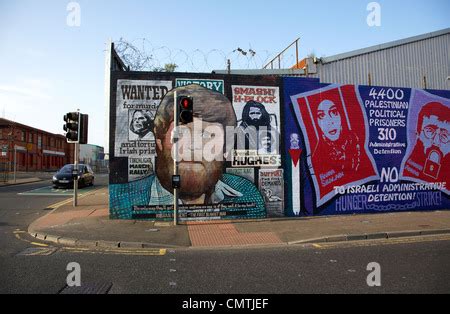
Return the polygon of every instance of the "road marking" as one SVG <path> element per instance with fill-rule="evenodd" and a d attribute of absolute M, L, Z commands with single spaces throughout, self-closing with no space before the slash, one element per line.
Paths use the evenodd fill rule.
<path fill-rule="evenodd" d="M 28 248 L 21 252 L 16 255 L 17 256 L 48 256 L 56 252 L 57 248 L 52 247 L 46 248 L 37 248 L 31 247 L 33 248 Z"/>
<path fill-rule="evenodd" d="M 49 245 L 41 243 L 35 242 L 30 241 L 21 237 L 20 235 L 23 234 L 27 234 L 27 232 L 23 231 L 19 230 L 21 229 L 16 229 L 13 233 L 16 238 L 21 241 L 29 243 L 32 245 L 43 247 L 48 247 Z"/>
<path fill-rule="evenodd" d="M 24 192 L 18 193 L 18 195 L 29 196 L 51 196 L 64 197 L 73 195 L 73 189 L 55 189 L 50 186 L 45 186 L 47 187 L 43 187 Z M 96 188 L 96 187 L 91 188 L 87 188 L 78 190 L 79 196 L 80 197 L 89 195 L 103 188 L 104 187 L 100 187 Z"/>
<path fill-rule="evenodd" d="M 31 241 L 24 239 L 19 235 L 25 233 L 26 233 L 26 232 L 18 230 L 16 231 L 13 232 L 13 233 L 16 238 L 21 241 L 28 242 L 26 243 L 31 243 Z"/>
<path fill-rule="evenodd" d="M 312 245 L 316 248 L 322 248 L 322 246 L 318 244 L 314 244 Z"/>
<path fill-rule="evenodd" d="M 396 238 L 376 240 L 362 241 L 351 241 L 345 242 L 327 243 L 316 246 L 318 244 L 313 244 L 313 246 L 319 249 L 323 250 L 339 248 L 367 247 L 373 246 L 392 245 L 404 244 L 423 243 L 441 241 L 450 241 L 450 235 L 442 235 L 440 236 L 433 235 L 429 236 L 416 237 L 404 238 Z"/>
<path fill-rule="evenodd" d="M 66 204 L 71 202 L 74 199 L 70 198 L 60 202 L 47 206 L 47 208 L 56 209 Z"/>
<path fill-rule="evenodd" d="M 90 249 L 84 248 L 68 247 L 64 247 L 60 250 L 62 251 L 74 253 L 102 254 L 124 255 L 137 256 L 162 256 L 166 255 L 167 251 L 166 249 L 139 249 L 135 250 L 117 249 Z"/>
<path fill-rule="evenodd" d="M 41 243 L 33 242 L 30 243 L 33 245 L 43 247 L 48 247 L 49 245 Z"/>

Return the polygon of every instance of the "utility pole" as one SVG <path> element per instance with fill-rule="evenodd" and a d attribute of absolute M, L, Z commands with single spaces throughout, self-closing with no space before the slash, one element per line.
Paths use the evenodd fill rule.
<path fill-rule="evenodd" d="M 174 123 L 173 140 L 175 147 L 174 170 L 174 176 L 178 176 L 179 174 L 178 163 L 177 158 L 178 160 L 178 139 L 179 133 L 178 135 L 179 121 L 179 110 L 177 100 L 177 91 L 175 91 L 174 94 Z M 174 187 L 174 226 L 177 226 L 178 200 L 179 198 L 178 192 L 178 188 Z"/>
<path fill-rule="evenodd" d="M 79 173 L 78 168 L 78 163 L 79 147 L 79 143 L 75 143 L 74 150 L 75 148 L 74 155 L 74 168 L 73 172 L 74 182 L 74 186 L 73 191 L 74 189 L 73 200 L 73 207 L 77 207 L 78 195 L 78 177 Z"/>
<path fill-rule="evenodd" d="M 16 183 L 16 177 L 17 165 L 16 167 L 17 163 L 17 147 L 14 143 L 14 183 Z"/>

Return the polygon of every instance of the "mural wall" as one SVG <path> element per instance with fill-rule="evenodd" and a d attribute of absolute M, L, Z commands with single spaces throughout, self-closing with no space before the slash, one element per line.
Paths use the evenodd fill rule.
<path fill-rule="evenodd" d="M 110 217 L 116 219 L 173 220 L 173 192 L 171 180 L 173 173 L 173 157 L 178 159 L 181 178 L 179 216 L 181 220 L 257 219 L 271 217 L 325 215 L 414 210 L 430 210 L 450 208 L 448 180 L 450 173 L 448 134 L 450 127 L 450 91 L 428 91 L 399 88 L 322 84 L 318 79 L 177 73 L 112 72 L 111 86 L 110 147 Z M 191 96 L 194 100 L 194 121 L 174 132 L 174 92 L 179 96 Z"/>
<path fill-rule="evenodd" d="M 281 154 L 280 79 L 276 77 L 244 77 L 196 74 L 178 74 L 117 72 L 112 74 L 111 92 L 111 148 L 115 155 L 110 157 L 110 212 L 112 218 L 125 219 L 173 219 L 173 191 L 172 187 L 173 157 L 178 159 L 181 178 L 179 209 L 180 220 L 254 219 L 284 216 L 284 186 Z M 194 121 L 174 132 L 174 106 L 175 92 L 180 96 L 191 96 L 194 102 Z M 178 151 L 173 148 L 178 144 Z"/>
<path fill-rule="evenodd" d="M 286 214 L 291 216 L 348 214 L 424 210 L 449 209 L 450 205 L 448 182 L 450 173 L 448 133 L 450 129 L 450 91 L 427 91 L 402 88 L 343 85 L 327 85 L 316 83 L 302 84 L 296 79 L 287 78 L 284 85 L 286 126 L 284 131 L 286 160 L 284 164 L 288 185 L 288 192 L 293 196 Z"/>

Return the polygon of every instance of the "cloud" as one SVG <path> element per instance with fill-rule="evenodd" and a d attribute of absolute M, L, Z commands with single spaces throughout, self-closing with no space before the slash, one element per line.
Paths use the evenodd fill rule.
<path fill-rule="evenodd" d="M 17 97 L 17 101 L 24 97 L 29 99 L 50 100 L 52 99 L 51 93 L 52 86 L 50 82 L 45 80 L 33 79 L 23 79 L 21 84 L 9 85 L 4 85 L 0 84 L 0 94 L 5 95 L 3 96 Z"/>
<path fill-rule="evenodd" d="M 54 88 L 50 80 L 35 78 L 25 78 L 23 79 L 16 80 L 11 84 L 5 84 L 0 81 L 0 108 L 1 112 L 5 111 L 5 118 L 19 122 L 28 125 L 45 129 L 45 127 L 51 126 L 51 121 L 49 118 L 55 110 L 51 108 L 54 97 L 53 94 Z"/>

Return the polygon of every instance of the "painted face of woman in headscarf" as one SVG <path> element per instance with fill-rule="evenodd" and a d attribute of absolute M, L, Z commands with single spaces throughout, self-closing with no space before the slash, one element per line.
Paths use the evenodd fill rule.
<path fill-rule="evenodd" d="M 324 100 L 319 106 L 317 112 L 318 124 L 324 135 L 327 139 L 333 142 L 337 141 L 340 137 L 342 130 L 342 123 L 341 116 L 336 105 L 332 101 L 328 100 Z"/>

